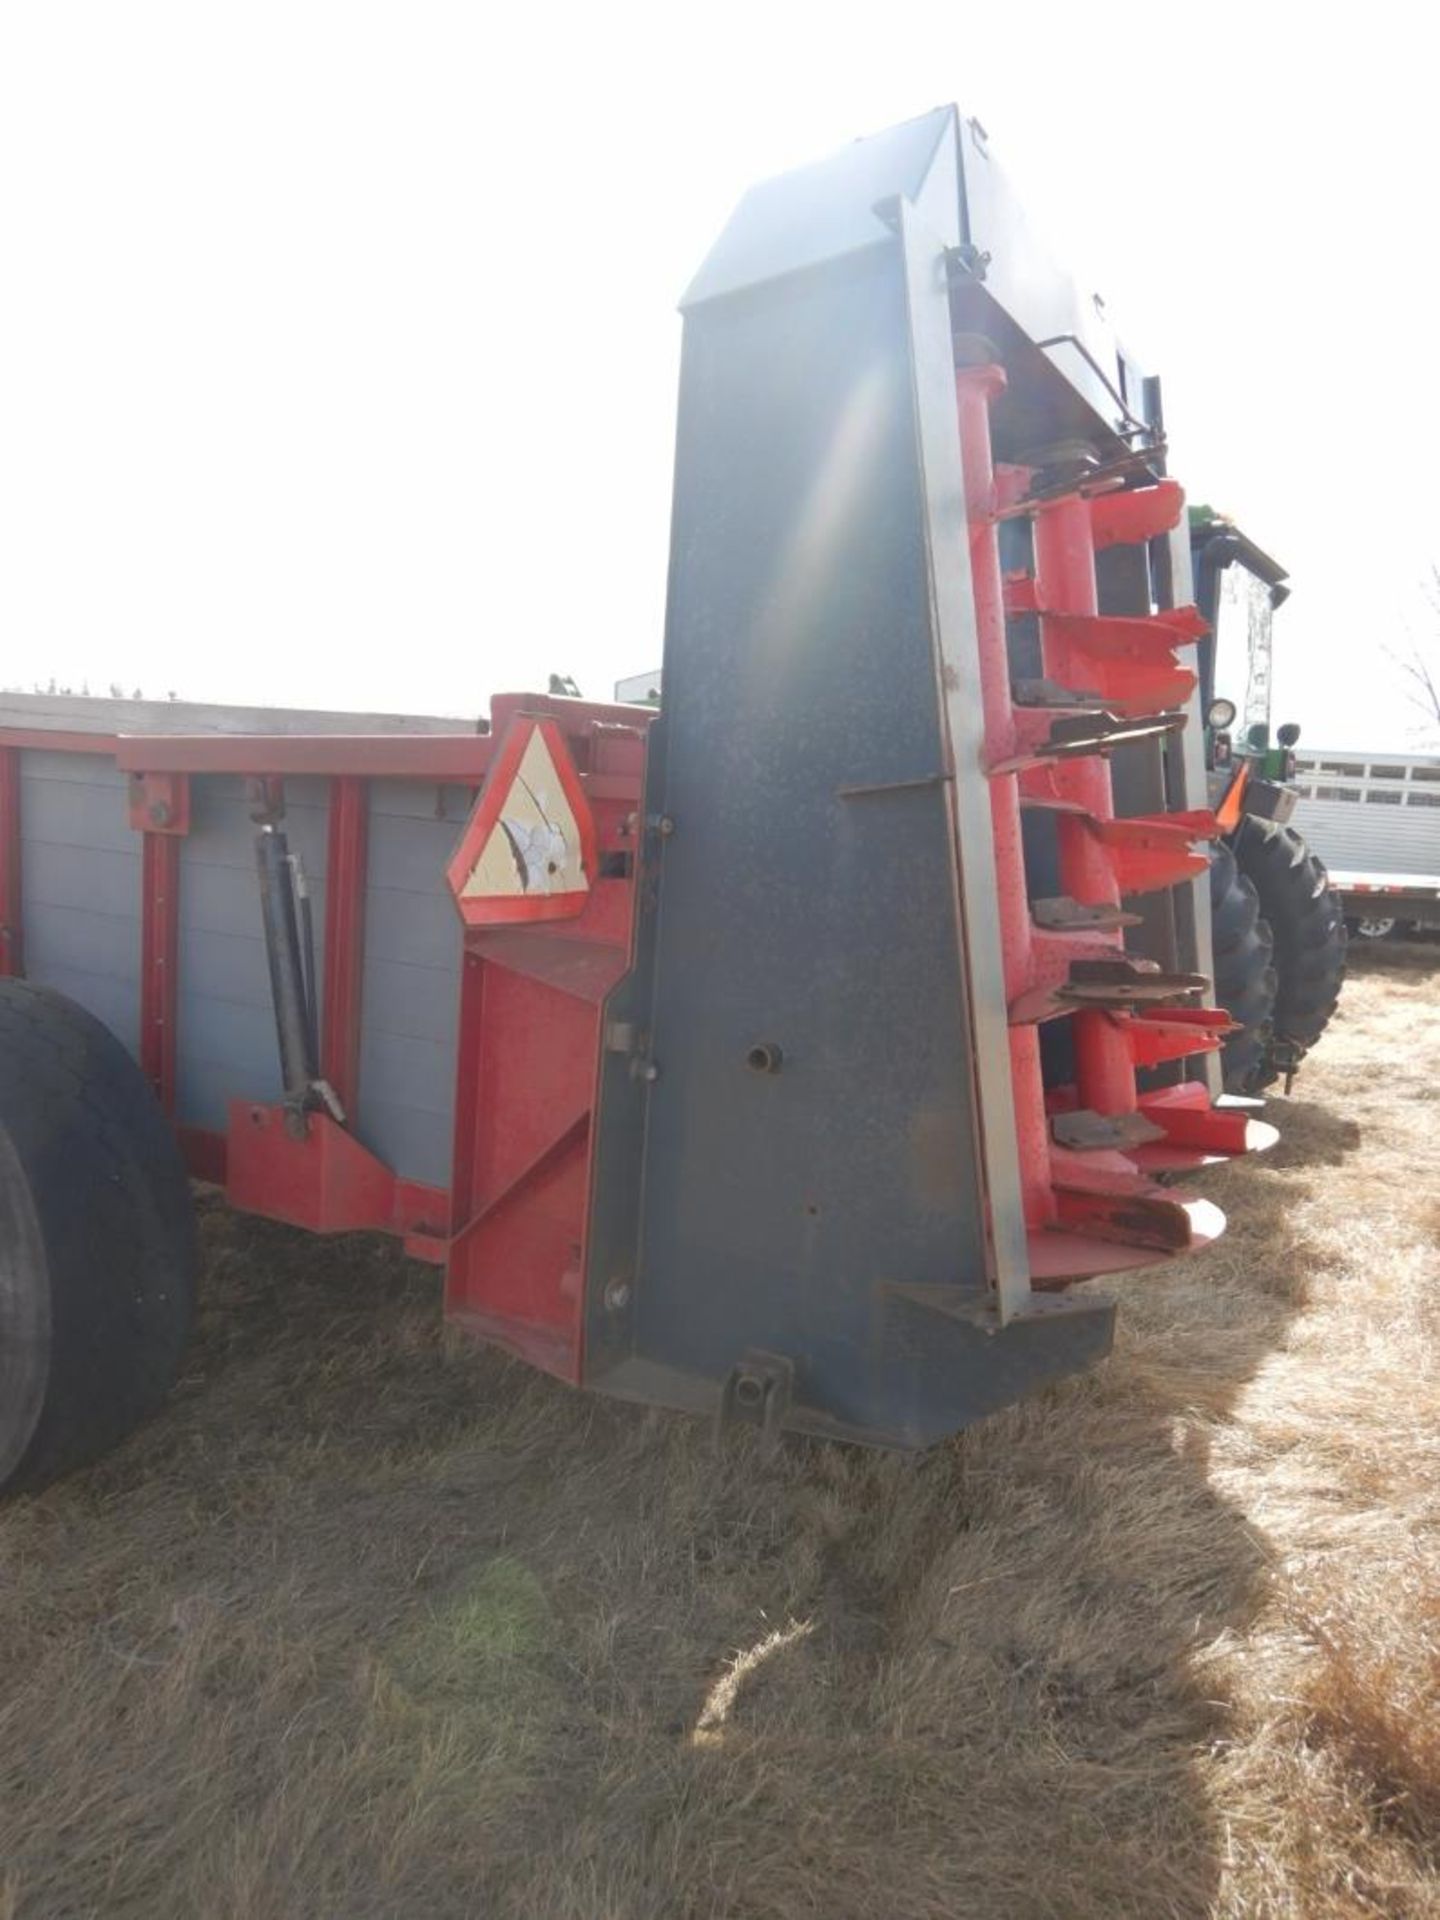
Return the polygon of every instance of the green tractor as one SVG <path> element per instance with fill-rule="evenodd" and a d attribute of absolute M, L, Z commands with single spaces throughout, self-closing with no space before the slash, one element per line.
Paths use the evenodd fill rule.
<path fill-rule="evenodd" d="M 1227 519 L 1205 505 L 1189 511 L 1196 602 L 1211 629 L 1198 650 L 1209 798 L 1223 831 L 1212 847 L 1210 879 L 1216 999 L 1239 1024 L 1223 1046 L 1222 1069 L 1226 1090 L 1244 1094 L 1258 1093 L 1282 1078 L 1287 1093 L 1302 1059 L 1320 1038 L 1335 1011 L 1345 972 L 1346 932 L 1341 907 L 1323 866 L 1289 822 L 1294 806 L 1296 723 L 1270 726 L 1273 614 L 1289 595 L 1286 571 Z M 1243 694 L 1240 706 L 1222 687 Z"/>

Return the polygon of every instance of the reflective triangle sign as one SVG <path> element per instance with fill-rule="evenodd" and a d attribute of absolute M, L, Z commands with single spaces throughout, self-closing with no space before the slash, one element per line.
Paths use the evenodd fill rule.
<path fill-rule="evenodd" d="M 446 874 L 465 924 L 477 926 L 517 924 L 576 916 L 587 903 L 596 864 L 596 836 L 593 818 L 579 778 L 558 726 L 551 720 L 517 716 L 504 736 Z"/>

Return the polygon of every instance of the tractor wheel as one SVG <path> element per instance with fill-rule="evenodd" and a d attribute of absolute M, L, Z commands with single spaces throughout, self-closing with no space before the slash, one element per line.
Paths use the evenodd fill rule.
<path fill-rule="evenodd" d="M 32 1489 L 105 1451 L 159 1406 L 177 1376 L 193 1312 L 197 1255 L 195 1221 L 188 1179 L 174 1136 L 137 1065 L 104 1025 L 63 996 L 24 982 L 0 979 L 0 1490 Z"/>
<path fill-rule="evenodd" d="M 1271 930 L 1260 913 L 1259 900 L 1253 883 L 1239 871 L 1231 847 L 1222 841 L 1211 848 L 1210 883 L 1216 1002 L 1241 1026 L 1222 1043 L 1221 1068 L 1226 1092 L 1248 1094 L 1265 1081 L 1268 1069 L 1273 1010 L 1277 991 Z"/>
<path fill-rule="evenodd" d="M 1254 883 L 1262 914 L 1272 929 L 1278 985 L 1274 1013 L 1274 1050 L 1267 1081 L 1298 1061 L 1319 1040 L 1334 1013 L 1345 974 L 1346 932 L 1339 898 L 1329 884 L 1326 868 L 1292 827 L 1249 816 L 1242 821 L 1234 843 L 1239 870 Z"/>

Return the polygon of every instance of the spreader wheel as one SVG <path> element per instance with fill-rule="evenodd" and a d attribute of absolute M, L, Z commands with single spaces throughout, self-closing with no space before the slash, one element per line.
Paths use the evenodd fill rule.
<path fill-rule="evenodd" d="M 19 980 L 0 980 L 0 1491 L 31 1489 L 102 1453 L 158 1407 L 176 1378 L 192 1316 L 197 1258 L 194 1212 L 186 1172 L 173 1134 L 135 1062 L 102 1023 L 59 994 Z"/>

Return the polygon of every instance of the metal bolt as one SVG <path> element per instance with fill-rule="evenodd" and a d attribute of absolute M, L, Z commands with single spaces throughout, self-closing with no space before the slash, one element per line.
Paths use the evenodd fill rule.
<path fill-rule="evenodd" d="M 647 1061 L 641 1066 L 640 1077 L 649 1084 L 659 1080 L 659 1067 L 654 1061 Z"/>

